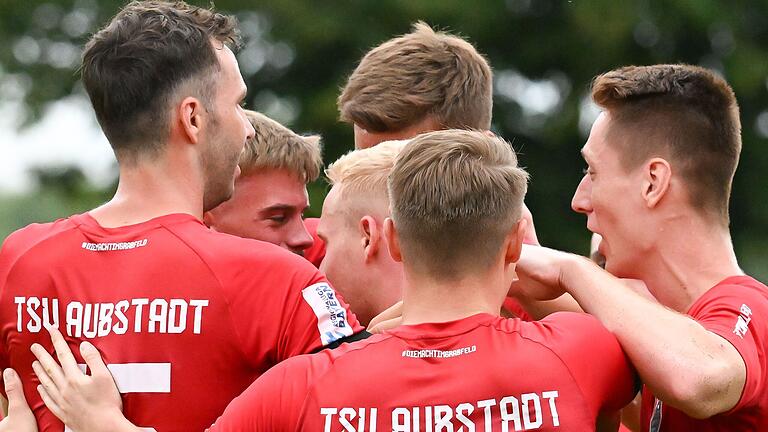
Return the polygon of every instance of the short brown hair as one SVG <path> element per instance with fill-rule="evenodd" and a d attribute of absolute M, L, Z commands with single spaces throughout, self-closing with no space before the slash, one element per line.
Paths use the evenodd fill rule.
<path fill-rule="evenodd" d="M 697 209 L 714 214 L 723 224 L 728 225 L 728 205 L 733 177 L 737 166 L 741 149 L 741 129 L 738 104 L 731 88 L 723 78 L 705 68 L 688 65 L 625 66 L 596 77 L 592 87 L 592 96 L 595 102 L 609 112 L 611 120 L 609 132 L 609 141 L 620 146 L 621 160 L 625 169 L 631 169 L 653 156 L 669 158 L 686 183 L 691 203 Z"/>
<path fill-rule="evenodd" d="M 423 22 L 416 22 L 411 33 L 392 39 L 369 51 L 351 75 L 338 100 L 341 121 L 354 123 L 372 132 L 388 132 L 401 130 L 431 116 L 444 128 L 466 128 L 486 130 L 490 128 L 492 105 L 492 71 L 487 61 L 467 40 L 442 32 L 436 32 Z"/>
<path fill-rule="evenodd" d="M 420 135 L 410 141 L 401 152 L 389 177 L 389 189 L 393 219 L 400 236 L 400 243 L 404 262 L 439 279 L 454 279 L 478 268 L 487 268 L 497 259 L 506 236 L 520 219 L 523 200 L 527 187 L 528 174 L 517 165 L 517 158 L 510 144 L 502 139 L 481 132 L 461 130 L 445 130 Z"/>
<path fill-rule="evenodd" d="M 276 121 L 258 112 L 245 110 L 246 116 L 254 128 L 255 134 L 252 140 L 247 141 L 239 161 L 239 165 L 244 176 L 266 168 L 285 169 L 293 173 L 301 180 L 306 183 L 316 180 L 319 176 L 322 165 L 321 137 L 317 135 L 305 136 L 299 135 Z"/>
<path fill-rule="evenodd" d="M 81 69 L 83 82 L 90 98 L 100 125 L 118 157 L 125 156 L 134 157 L 140 154 L 159 151 L 169 132 L 169 104 L 174 92 L 194 79 L 200 80 L 192 91 L 206 103 L 211 99 L 219 66 L 212 40 L 234 47 L 240 43 L 235 18 L 177 1 L 173 2 L 149 0 L 131 2 L 118 13 L 107 26 L 95 33 L 85 46 Z"/>

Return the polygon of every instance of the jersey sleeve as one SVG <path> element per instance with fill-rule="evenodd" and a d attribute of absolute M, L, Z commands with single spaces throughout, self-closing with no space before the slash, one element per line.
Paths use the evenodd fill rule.
<path fill-rule="evenodd" d="M 17 260 L 37 241 L 36 232 L 42 225 L 32 225 L 15 232 L 8 236 L 3 243 L 0 249 L 0 301 L 13 303 L 13 299 L 5 299 L 5 288 L 8 277 Z M 0 395 L 6 397 L 4 381 L 2 375 L 2 371 L 10 366 L 10 362 L 8 350 L 8 342 L 6 338 L 7 331 L 0 331 Z"/>
<path fill-rule="evenodd" d="M 595 318 L 587 314 L 560 312 L 547 317 L 540 322 L 555 326 L 558 336 L 555 351 L 568 368 L 590 407 L 597 414 L 619 410 L 631 402 L 639 388 L 637 375 L 615 336 L 611 333 Z"/>
<path fill-rule="evenodd" d="M 763 394 L 760 387 L 764 374 L 768 373 L 765 369 L 766 346 L 768 334 L 768 302 L 765 296 L 755 289 L 737 285 L 718 287 L 718 295 L 714 296 L 701 307 L 695 318 L 703 327 L 727 340 L 738 351 L 744 362 L 746 369 L 746 380 L 741 398 L 737 404 L 731 411 L 736 410 L 748 405 Z"/>
<path fill-rule="evenodd" d="M 340 298 L 324 276 L 311 264 L 299 256 L 283 250 L 273 245 L 260 242 L 247 242 L 257 250 L 242 256 L 238 262 L 230 263 L 222 273 L 222 283 L 234 328 L 245 356 L 251 359 L 269 359 L 273 365 L 296 355 L 314 352 L 335 341 L 363 330 L 347 304 Z"/>
<path fill-rule="evenodd" d="M 363 331 L 364 329 L 341 296 L 337 293 L 324 276 L 318 270 L 313 270 L 308 281 L 299 285 L 286 310 L 288 317 L 280 342 L 278 351 L 279 361 L 301 354 L 312 352 L 329 345 L 338 340 Z"/>
<path fill-rule="evenodd" d="M 309 385 L 309 369 L 311 361 L 308 356 L 299 356 L 282 363 L 269 370 L 255 381 L 239 396 L 230 402 L 224 412 L 208 430 L 212 432 L 236 432 L 243 431 L 266 432 L 292 432 L 298 430 L 304 400 L 307 396 Z"/>

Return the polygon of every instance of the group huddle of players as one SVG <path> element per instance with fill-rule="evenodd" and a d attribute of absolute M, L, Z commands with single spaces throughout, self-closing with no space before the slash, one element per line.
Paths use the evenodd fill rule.
<path fill-rule="evenodd" d="M 581 152 L 588 167 L 570 203 L 598 238 L 605 269 L 585 258 L 540 246 L 524 199 L 529 179 L 508 142 L 491 133 L 492 71 L 486 59 L 467 41 L 417 22 L 412 31 L 369 50 L 349 77 L 338 100 L 340 118 L 354 127 L 355 148 L 324 170 L 331 185 L 320 219 L 301 220 L 308 203 L 306 186 L 322 173 L 320 137 L 299 135 L 263 115 L 241 108 L 247 91 L 233 52 L 240 43 L 235 18 L 180 2 L 148 0 L 129 3 L 86 43 L 81 75 L 100 124 L 117 157 L 121 174 L 114 198 L 96 209 L 50 223 L 29 225 L 7 237 L 0 252 L 0 354 L 5 414 L 0 431 L 314 431 L 504 432 L 509 431 L 768 431 L 768 288 L 739 269 L 729 234 L 728 199 L 741 148 L 739 109 L 731 87 L 715 72 L 689 65 L 629 66 L 596 76 L 591 98 L 602 109 Z"/>

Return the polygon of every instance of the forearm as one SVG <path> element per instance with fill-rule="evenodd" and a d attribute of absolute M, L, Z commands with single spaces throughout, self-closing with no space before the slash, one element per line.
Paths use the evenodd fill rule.
<path fill-rule="evenodd" d="M 526 312 L 535 320 L 541 319 L 553 313 L 562 311 L 577 312 L 584 312 L 579 304 L 571 295 L 566 293 L 556 299 L 550 300 L 541 300 L 531 299 L 523 296 L 515 297 Z"/>
<path fill-rule="evenodd" d="M 745 381 L 745 372 L 743 362 L 735 349 L 724 339 L 708 331 L 692 318 L 673 311 L 640 295 L 625 285 L 621 281 L 585 259 L 570 255 L 562 269 L 560 282 L 564 289 L 573 295 L 585 311 L 598 318 L 618 339 L 637 370 L 643 381 L 658 398 L 692 416 L 705 417 L 730 409 L 737 403 Z"/>

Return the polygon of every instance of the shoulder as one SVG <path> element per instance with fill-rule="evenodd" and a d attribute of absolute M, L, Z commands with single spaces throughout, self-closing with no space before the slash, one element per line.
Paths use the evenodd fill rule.
<path fill-rule="evenodd" d="M 615 336 L 608 330 L 594 317 L 585 313 L 565 312 L 558 312 L 538 321 L 528 322 L 522 322 L 520 332 L 523 337 L 546 347 L 555 354 L 565 363 L 580 363 L 585 350 L 593 354 L 589 356 L 599 362 L 604 360 L 607 362 L 625 358 L 622 348 Z"/>
<path fill-rule="evenodd" d="M 5 239 L 0 250 L 0 259 L 4 265 L 9 265 L 18 259 L 36 246 L 57 235 L 76 226 L 70 219 L 60 219 L 54 222 L 38 224 L 38 223 L 29 225 L 14 232 Z"/>
<path fill-rule="evenodd" d="M 750 276 L 736 276 L 728 278 L 711 288 L 698 299 L 689 309 L 688 314 L 698 321 L 703 321 L 720 316 L 742 315 L 751 316 L 755 311 L 759 311 L 762 315 L 768 314 L 768 287 Z"/>
<path fill-rule="evenodd" d="M 311 278 L 318 270 L 310 263 L 298 255 L 270 243 L 252 239 L 248 239 L 214 231 L 201 226 L 193 232 L 179 230 L 177 234 L 198 256 L 208 264 L 215 273 L 228 275 L 233 277 L 253 275 L 254 273 L 280 275 L 284 278 L 286 274 L 300 275 Z"/>
<path fill-rule="evenodd" d="M 560 337 L 565 336 L 569 339 L 588 339 L 598 336 L 604 337 L 608 336 L 612 338 L 613 336 L 596 318 L 591 315 L 585 313 L 569 312 L 557 312 L 537 321 L 525 322 L 521 323 L 521 333 L 527 337 L 539 339 L 546 341 L 550 340 L 557 341 Z"/>

